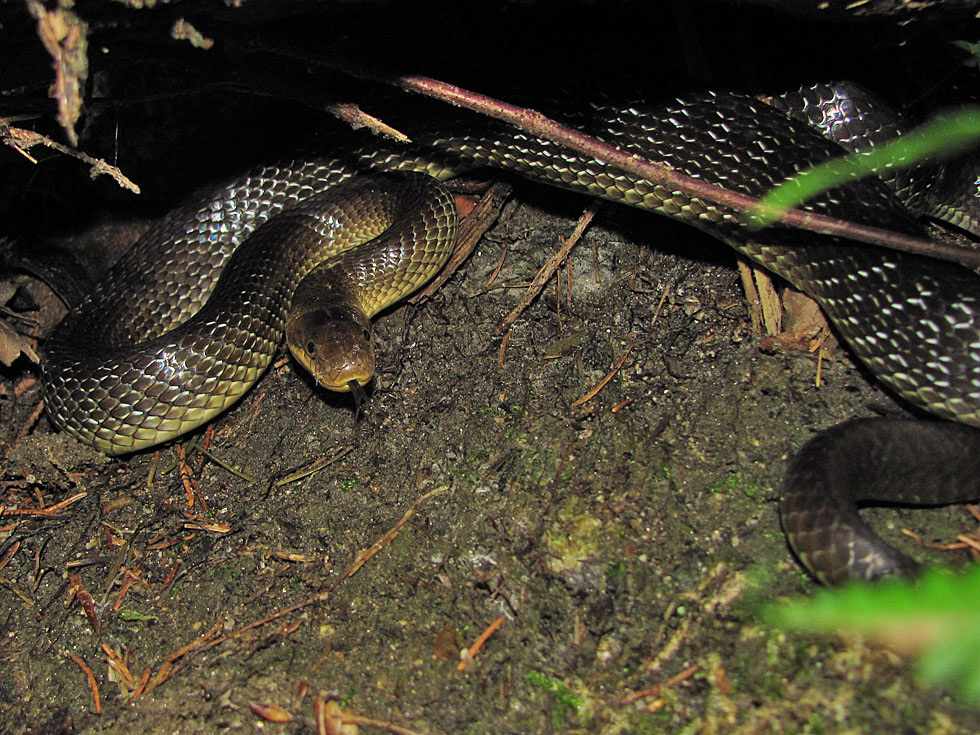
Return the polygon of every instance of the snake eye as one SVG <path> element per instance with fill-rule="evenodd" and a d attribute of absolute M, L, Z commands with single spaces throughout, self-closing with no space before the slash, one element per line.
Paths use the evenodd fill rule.
<path fill-rule="evenodd" d="M 371 340 L 371 336 L 370 332 L 366 329 L 365 328 L 362 332 L 362 339 L 366 342 L 370 342 Z"/>
<path fill-rule="evenodd" d="M 306 345 L 306 352 L 313 357 L 316 353 L 316 346 L 313 341 L 309 341 Z"/>

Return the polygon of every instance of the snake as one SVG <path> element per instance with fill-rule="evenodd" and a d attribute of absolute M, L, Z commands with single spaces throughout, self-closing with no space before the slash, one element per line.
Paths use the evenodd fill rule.
<path fill-rule="evenodd" d="M 476 168 L 489 167 L 680 220 L 703 230 L 814 298 L 857 359 L 888 389 L 931 417 L 937 461 L 924 490 L 892 494 L 894 481 L 879 488 L 886 499 L 942 504 L 978 495 L 978 467 L 948 494 L 944 478 L 962 459 L 980 452 L 980 276 L 963 266 L 778 226 L 749 231 L 744 213 L 638 177 L 505 124 L 441 106 L 394 123 L 412 139 L 408 145 L 372 141 L 335 155 L 306 156 L 284 164 L 262 165 L 174 210 L 136 243 L 83 304 L 68 316 L 47 342 L 42 382 L 49 416 L 56 427 L 108 454 L 126 454 L 179 436 L 224 412 L 258 380 L 281 342 L 289 302 L 307 274 L 336 266 L 359 277 L 358 252 L 321 244 L 342 218 L 375 220 L 374 205 L 359 204 L 368 189 L 377 200 L 383 178 L 410 175 L 412 192 L 425 180 L 443 180 Z M 773 102 L 734 92 L 699 92 L 655 105 L 639 100 L 564 103 L 544 113 L 622 150 L 729 189 L 756 196 L 806 168 L 842 154 L 842 144 L 819 132 L 805 99 L 794 116 Z M 885 438 L 860 421 L 818 436 L 791 461 L 780 511 L 791 549 L 819 581 L 831 582 L 913 571 L 914 564 L 862 524 L 853 503 L 866 498 L 834 477 L 881 454 L 892 478 L 908 469 L 891 455 L 911 455 L 911 422 L 895 423 Z M 917 216 L 882 179 L 873 177 L 846 183 L 808 201 L 806 210 L 919 236 L 925 234 Z M 428 234 L 430 224 L 447 235 L 455 226 L 446 194 L 432 194 L 441 201 L 407 227 L 427 243 L 416 249 L 395 233 L 396 250 L 426 262 L 425 275 L 397 264 L 385 271 L 414 287 L 446 257 Z M 849 96 L 815 85 L 806 99 L 827 98 L 840 114 Z M 392 204 L 389 218 L 365 228 L 380 236 L 391 220 L 411 218 Z M 387 244 L 368 246 L 381 261 L 394 257 Z M 354 320 L 351 332 L 364 333 L 364 323 Z M 275 249 L 285 249 L 286 258 L 272 258 Z"/>

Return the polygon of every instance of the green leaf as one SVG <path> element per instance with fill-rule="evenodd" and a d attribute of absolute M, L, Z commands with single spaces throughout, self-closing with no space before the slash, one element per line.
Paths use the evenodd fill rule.
<path fill-rule="evenodd" d="M 949 157 L 980 142 L 980 108 L 967 107 L 952 113 L 940 115 L 918 128 L 883 145 L 828 161 L 798 174 L 772 189 L 749 215 L 751 226 L 760 228 L 770 224 L 783 214 L 822 192 L 852 180 L 867 176 L 884 169 L 910 166 L 928 158 L 937 159 Z"/>
<path fill-rule="evenodd" d="M 889 580 L 870 585 L 857 583 L 838 588 L 820 590 L 812 598 L 767 606 L 763 613 L 764 620 L 772 626 L 801 631 L 822 633 L 844 631 L 866 635 L 901 653 L 918 656 L 918 672 L 928 684 L 953 686 L 964 701 L 974 706 L 980 706 L 980 567 L 973 567 L 965 573 L 954 574 L 942 569 L 928 571 L 916 580 Z"/>
<path fill-rule="evenodd" d="M 964 66 L 971 67 L 980 68 L 980 42 L 972 42 L 957 40 L 950 43 L 966 52 L 971 57 L 961 62 Z"/>

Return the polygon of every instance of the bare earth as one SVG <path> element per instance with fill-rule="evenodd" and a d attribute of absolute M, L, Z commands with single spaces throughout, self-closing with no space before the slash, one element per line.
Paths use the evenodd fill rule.
<path fill-rule="evenodd" d="M 357 424 L 346 401 L 321 393 L 288 365 L 272 370 L 245 400 L 217 423 L 211 453 L 249 476 L 248 481 L 196 456 L 191 461 L 209 511 L 189 507 L 167 448 L 148 487 L 154 455 L 107 461 L 41 424 L 9 451 L 5 471 L 23 501 L 37 489 L 49 505 L 83 490 L 87 495 L 53 517 L 28 517 L 12 532 L 22 545 L 1 573 L 0 732 L 64 732 L 69 718 L 77 732 L 205 733 L 253 730 L 263 720 L 249 707 L 275 705 L 294 715 L 292 724 L 264 726 L 276 732 L 314 732 L 310 694 L 335 695 L 348 710 L 423 733 L 674 732 L 976 732 L 980 717 L 917 685 L 906 664 L 878 647 L 773 632 L 756 621 L 760 603 L 813 589 L 787 551 L 774 506 L 786 457 L 815 430 L 890 403 L 845 356 L 825 363 L 819 390 L 812 357 L 760 354 L 729 253 L 689 229 L 608 206 L 571 257 L 572 291 L 552 285 L 519 321 L 502 355 L 492 328 L 520 298 L 519 289 L 572 226 L 584 199 L 527 185 L 516 191 L 523 203 L 499 223 L 461 272 L 422 307 L 402 306 L 378 320 L 382 372 L 364 418 Z M 906 525 L 927 538 L 948 538 L 971 523 L 962 509 L 928 513 L 890 510 L 874 514 L 890 540 Z M 1 406 L 4 424 L 18 426 L 38 396 L 36 390 Z M 498 617 L 504 622 L 461 673 L 459 653 Z M 96 632 L 77 598 L 69 599 L 70 571 L 89 593 L 101 628 Z M 71 654 L 88 663 L 100 687 L 103 713 L 95 716 L 89 684 Z M 572 406 L 630 350 L 621 368 L 595 398 Z M 124 658 L 133 681 L 110 671 L 104 646 Z M 133 687 L 148 667 L 152 684 L 169 667 L 158 685 L 132 702 Z M 629 696 L 680 674 L 683 681 L 632 702 Z M 350 577 L 344 570 L 376 542 L 382 548 Z M 287 475 L 332 457 L 310 476 L 283 484 Z M 505 265 L 489 291 L 484 285 L 506 249 Z M 415 511 L 393 539 L 385 536 L 412 507 Z M 247 627 L 305 601 L 293 612 Z M 128 571 L 137 577 L 123 597 Z"/>

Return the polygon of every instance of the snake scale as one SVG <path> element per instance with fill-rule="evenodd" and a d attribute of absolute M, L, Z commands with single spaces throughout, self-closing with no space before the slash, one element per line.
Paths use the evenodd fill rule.
<path fill-rule="evenodd" d="M 305 249 L 314 238 L 291 233 L 331 230 L 334 218 L 316 211 L 332 189 L 357 174 L 399 171 L 424 172 L 439 180 L 482 165 L 505 169 L 533 179 L 683 220 L 707 232 L 814 297 L 853 352 L 880 381 L 914 405 L 950 422 L 935 423 L 932 446 L 945 451 L 935 473 L 968 456 L 980 457 L 980 375 L 980 278 L 967 268 L 776 226 L 750 234 L 740 213 L 631 176 L 555 144 L 460 111 L 443 112 L 402 128 L 414 141 L 410 146 L 376 145 L 340 157 L 308 158 L 286 165 L 260 167 L 178 209 L 144 235 L 80 309 L 71 314 L 48 342 L 43 384 L 49 413 L 56 426 L 110 454 L 125 453 L 156 444 L 204 423 L 230 405 L 260 377 L 280 341 L 287 299 L 310 264 Z M 622 149 L 733 190 L 757 196 L 802 169 L 841 154 L 840 146 L 773 106 L 740 94 L 702 93 L 657 106 L 592 104 L 546 113 Z M 789 541 L 805 565 L 824 582 L 912 569 L 911 563 L 863 526 L 848 495 L 830 483 L 840 444 L 865 467 L 880 451 L 886 463 L 912 440 L 905 422 L 884 440 L 858 422 L 836 442 L 817 436 L 819 446 L 794 460 L 781 510 Z M 840 218 L 919 235 L 923 228 L 880 179 L 868 179 L 843 185 L 809 202 L 807 208 Z M 252 272 L 251 294 L 225 274 L 209 301 L 223 267 L 240 242 L 249 253 L 268 250 L 250 245 L 279 237 L 294 241 L 304 266 L 274 266 L 258 255 L 259 269 L 229 265 L 227 271 Z M 968 481 L 948 492 L 942 474 L 932 474 L 924 489 L 886 495 L 886 499 L 947 503 L 978 495 L 976 465 Z M 448 228 L 444 203 L 425 216 Z M 287 286 L 268 276 L 277 267 Z M 226 302 L 236 302 L 233 316 L 225 313 Z"/>

